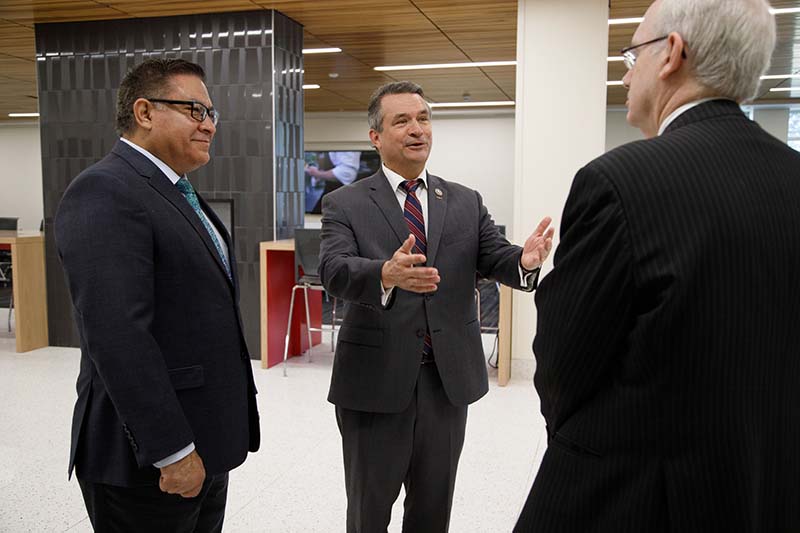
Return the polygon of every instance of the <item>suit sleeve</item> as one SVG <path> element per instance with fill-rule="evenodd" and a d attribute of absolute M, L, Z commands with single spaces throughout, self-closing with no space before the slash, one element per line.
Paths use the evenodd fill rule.
<path fill-rule="evenodd" d="M 541 407 L 550 435 L 559 430 L 566 420 L 609 383 L 609 372 L 623 353 L 627 335 L 633 326 L 632 312 L 634 293 L 633 263 L 629 232 L 623 208 L 614 188 L 605 177 L 587 167 L 577 173 L 563 213 L 560 243 L 555 254 L 553 271 L 541 281 L 535 298 L 538 312 L 538 325 L 533 347 L 537 363 L 534 382 L 541 400 Z"/>
<path fill-rule="evenodd" d="M 346 300 L 379 307 L 383 305 L 381 299 L 381 273 L 383 265 L 388 259 L 371 259 L 360 257 L 358 245 L 354 231 L 344 209 L 337 204 L 333 195 L 325 195 L 322 204 L 322 220 L 320 262 L 320 276 L 325 289 L 333 296 Z"/>
<path fill-rule="evenodd" d="M 77 179 L 64 195 L 55 222 L 56 241 L 74 306 L 75 318 L 81 331 L 83 352 L 90 358 L 96 372 L 94 379 L 100 379 L 121 421 L 121 427 L 129 437 L 137 463 L 141 467 L 148 466 L 182 449 L 195 439 L 172 386 L 164 358 L 151 332 L 156 305 L 154 290 L 154 228 L 145 209 L 135 201 L 125 185 L 112 177 L 100 175 L 86 175 Z"/>
<path fill-rule="evenodd" d="M 495 280 L 510 287 L 528 292 L 533 291 L 536 286 L 538 277 L 538 269 L 531 274 L 534 278 L 530 284 L 523 287 L 520 266 L 520 260 L 522 253 L 522 248 L 512 244 L 501 234 L 483 202 L 480 194 L 476 190 L 475 192 L 478 209 L 479 225 L 479 254 L 477 264 L 477 271 L 482 277 Z"/>

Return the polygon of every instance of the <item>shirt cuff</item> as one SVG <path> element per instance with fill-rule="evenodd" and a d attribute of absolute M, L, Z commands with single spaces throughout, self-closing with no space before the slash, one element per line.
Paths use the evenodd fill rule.
<path fill-rule="evenodd" d="M 170 465 L 175 463 L 179 461 L 187 456 L 195 450 L 195 446 L 193 442 L 187 446 L 179 451 L 159 461 L 154 463 L 153 466 L 157 468 L 162 468 Z"/>
<path fill-rule="evenodd" d="M 518 270 L 520 278 L 520 284 L 522 288 L 526 289 L 530 288 L 534 275 L 539 269 L 540 267 L 531 271 L 527 271 L 522 267 L 521 263 L 518 263 Z"/>
<path fill-rule="evenodd" d="M 379 282 L 381 290 L 381 304 L 385 309 L 390 299 L 394 289 L 394 287 L 387 290 L 383 287 L 382 282 Z"/>

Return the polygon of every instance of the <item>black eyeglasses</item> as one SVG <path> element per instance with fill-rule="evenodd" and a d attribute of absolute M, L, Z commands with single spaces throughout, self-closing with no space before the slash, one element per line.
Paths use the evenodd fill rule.
<path fill-rule="evenodd" d="M 195 100 L 176 100 L 152 98 L 145 98 L 149 101 L 154 102 L 190 106 L 192 118 L 199 122 L 203 122 L 209 116 L 213 125 L 216 126 L 219 119 L 219 113 L 215 108 L 210 108 Z"/>
<path fill-rule="evenodd" d="M 638 48 L 661 41 L 666 39 L 670 36 L 666 35 L 645 42 L 640 44 L 624 48 L 620 52 L 623 58 L 624 64 L 630 71 L 634 66 L 638 55 L 633 52 L 633 51 Z"/>

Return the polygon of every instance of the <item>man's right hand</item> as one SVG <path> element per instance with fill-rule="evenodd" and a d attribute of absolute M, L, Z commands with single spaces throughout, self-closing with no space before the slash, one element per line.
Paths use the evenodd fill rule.
<path fill-rule="evenodd" d="M 161 474 L 159 486 L 162 491 L 171 494 L 178 494 L 185 498 L 191 498 L 195 497 L 200 493 L 206 474 L 202 459 L 195 450 L 181 460 L 167 466 L 160 468 Z"/>
<path fill-rule="evenodd" d="M 429 267 L 415 267 L 416 264 L 423 264 L 427 261 L 425 255 L 411 253 L 415 243 L 415 237 L 411 233 L 398 250 L 393 254 L 392 258 L 384 263 L 381 274 L 381 279 L 384 289 L 388 290 L 394 287 L 398 287 L 411 292 L 422 293 L 433 292 L 437 290 L 437 285 L 440 281 L 438 269 Z"/>

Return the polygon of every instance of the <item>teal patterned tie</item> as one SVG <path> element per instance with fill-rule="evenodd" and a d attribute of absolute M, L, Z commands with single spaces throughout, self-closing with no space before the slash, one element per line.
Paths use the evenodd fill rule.
<path fill-rule="evenodd" d="M 178 190 L 182 193 L 196 213 L 206 229 L 214 244 L 225 268 L 225 272 L 230 280 L 232 277 L 228 261 L 214 232 L 209 221 L 203 212 L 196 194 L 191 184 L 186 177 L 181 177 L 176 184 Z"/>

